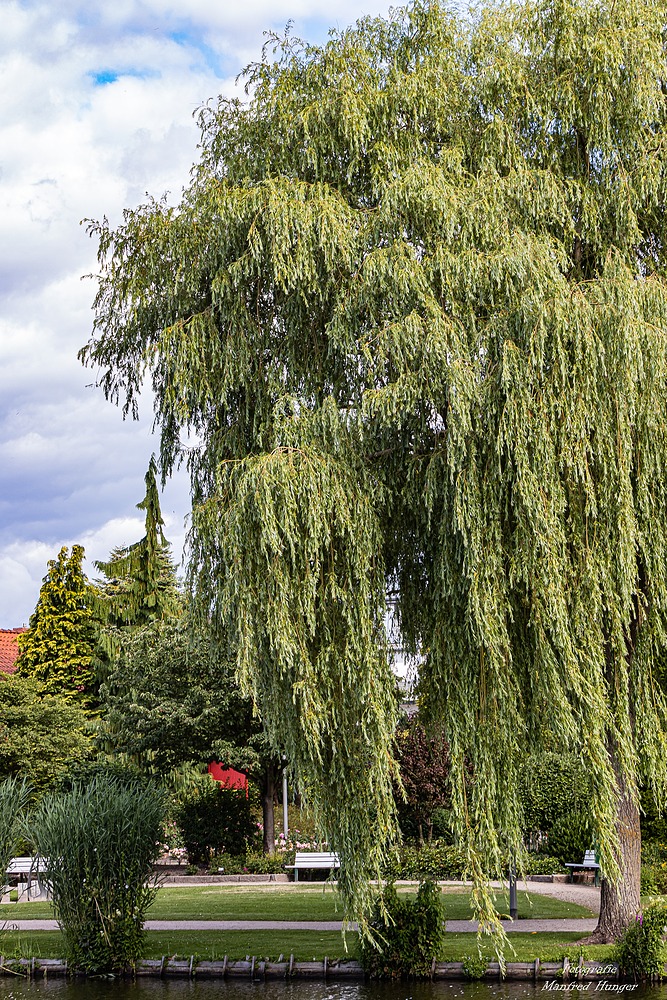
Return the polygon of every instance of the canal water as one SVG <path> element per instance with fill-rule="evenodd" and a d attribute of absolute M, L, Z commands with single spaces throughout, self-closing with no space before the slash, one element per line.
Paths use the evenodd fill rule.
<path fill-rule="evenodd" d="M 245 982 L 218 980 L 202 981 L 177 980 L 171 981 L 146 979 L 133 982 L 108 978 L 71 980 L 31 981 L 13 977 L 0 978 L 0 1000 L 547 1000 L 547 996 L 560 997 L 565 993 L 568 1000 L 580 1000 L 588 994 L 596 993 L 596 1000 L 604 1000 L 614 995 L 619 985 L 610 982 L 606 989 L 593 981 L 578 987 L 560 985 L 560 991 L 554 994 L 541 983 L 534 985 L 522 982 L 490 983 L 471 982 L 397 983 L 365 984 L 269 981 L 265 982 Z M 644 986 L 631 984 L 624 987 L 625 994 L 640 1000 L 667 1000 L 667 985 Z"/>

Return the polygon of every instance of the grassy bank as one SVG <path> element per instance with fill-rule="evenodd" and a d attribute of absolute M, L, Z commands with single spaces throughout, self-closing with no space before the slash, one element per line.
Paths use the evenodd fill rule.
<path fill-rule="evenodd" d="M 231 959 L 243 959 L 248 955 L 273 960 L 292 954 L 300 961 L 331 959 L 345 956 L 341 934 L 337 932 L 295 931 L 174 931 L 147 932 L 146 958 L 189 957 L 194 954 L 198 960 L 220 960 L 226 955 Z M 612 946 L 604 945 L 580 948 L 574 943 L 582 936 L 578 933 L 545 933 L 529 934 L 516 932 L 509 935 L 514 954 L 508 951 L 505 957 L 509 961 L 561 961 L 565 954 L 574 962 L 582 951 L 586 959 L 599 960 L 610 959 Z M 0 934 L 0 950 L 7 957 L 63 957 L 62 935 L 56 931 L 13 932 L 5 931 Z M 439 961 L 461 961 L 465 955 L 477 954 L 477 939 L 474 934 L 447 934 Z M 348 958 L 358 958 L 357 934 L 347 934 Z M 490 941 L 482 941 L 482 952 L 490 961 L 495 957 Z"/>

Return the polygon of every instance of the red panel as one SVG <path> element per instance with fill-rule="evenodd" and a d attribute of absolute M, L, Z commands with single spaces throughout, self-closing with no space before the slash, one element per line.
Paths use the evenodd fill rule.
<path fill-rule="evenodd" d="M 226 787 L 239 789 L 247 792 L 248 786 L 248 780 L 246 774 L 235 769 L 225 767 L 217 762 L 211 762 L 208 766 L 208 771 L 214 779 Z"/>

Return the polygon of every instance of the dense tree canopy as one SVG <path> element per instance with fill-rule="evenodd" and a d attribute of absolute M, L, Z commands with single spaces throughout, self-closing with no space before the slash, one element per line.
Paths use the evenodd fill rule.
<path fill-rule="evenodd" d="M 205 630 L 196 627 L 185 609 L 182 614 L 136 629 L 126 641 L 123 658 L 111 673 L 102 689 L 107 712 L 104 720 L 116 747 L 125 753 L 141 758 L 148 755 L 159 768 L 171 768 L 182 763 L 217 759 L 242 770 L 258 765 L 258 756 L 252 737 L 259 734 L 261 726 L 252 718 L 252 705 L 240 695 L 229 659 L 220 656 Z"/>
<path fill-rule="evenodd" d="M 397 790 L 399 823 L 404 836 L 408 833 L 416 834 L 421 845 L 425 838 L 431 843 L 436 812 L 450 809 L 450 770 L 449 747 L 440 730 L 428 734 L 417 716 L 400 722 L 396 734 L 396 753 L 400 771 L 400 785 Z"/>
<path fill-rule="evenodd" d="M 107 395 L 132 413 L 146 372 L 152 377 L 164 475 L 185 457 L 192 477 L 191 575 L 199 597 L 231 644 L 244 685 L 254 695 L 275 746 L 286 750 L 333 846 L 343 855 L 341 886 L 356 903 L 394 823 L 391 801 L 394 700 L 383 627 L 385 587 L 395 589 L 404 644 L 423 655 L 421 702 L 441 722 L 451 749 L 452 813 L 474 876 L 481 880 L 480 854 L 498 861 L 519 839 L 518 767 L 523 753 L 548 733 L 577 752 L 590 777 L 593 815 L 604 868 L 602 936 L 615 934 L 638 908 L 638 785 L 643 781 L 662 796 L 666 780 L 665 700 L 655 681 L 655 660 L 664 646 L 667 593 L 667 379 L 665 4 L 651 0 L 530 0 L 485 6 L 468 24 L 432 0 L 332 35 L 323 48 L 277 38 L 274 57 L 248 69 L 248 102 L 224 98 L 202 110 L 202 156 L 177 208 L 155 200 L 126 213 L 122 225 L 96 224 L 100 267 L 94 336 L 83 354 Z M 466 789 L 465 761 L 474 769 L 474 785 Z"/>
<path fill-rule="evenodd" d="M 262 794 L 266 849 L 274 850 L 273 794 L 278 762 L 267 743 L 260 720 L 254 715 L 251 701 L 240 692 L 234 673 L 234 664 L 228 652 L 212 639 L 208 626 L 193 615 L 182 598 L 179 613 L 133 629 L 125 635 L 122 653 L 111 669 L 100 693 L 106 711 L 98 732 L 106 748 L 129 755 L 146 767 L 164 770 L 186 763 L 199 763 L 214 760 L 248 773 Z"/>
<path fill-rule="evenodd" d="M 0 676 L 0 778 L 15 777 L 28 780 L 31 786 L 39 790 L 56 785 L 72 766 L 88 759 L 93 753 L 93 742 L 86 714 L 80 706 L 67 699 L 47 693 L 44 686 L 37 681 L 16 676 Z"/>

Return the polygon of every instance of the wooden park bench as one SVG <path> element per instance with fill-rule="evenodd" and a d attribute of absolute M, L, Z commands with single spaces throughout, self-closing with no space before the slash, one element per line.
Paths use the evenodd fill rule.
<path fill-rule="evenodd" d="M 49 887 L 43 878 L 46 866 L 41 858 L 35 857 L 17 857 L 10 860 L 7 866 L 5 874 L 10 877 L 18 877 L 18 901 L 22 902 L 49 899 L 50 895 Z M 6 884 L 0 894 L 0 902 L 9 902 L 9 888 Z"/>
<path fill-rule="evenodd" d="M 569 870 L 569 881 L 572 882 L 574 870 L 593 870 L 595 874 L 595 886 L 599 885 L 600 866 L 596 858 L 595 850 L 587 850 L 584 855 L 583 863 L 566 863 L 565 865 Z"/>
<path fill-rule="evenodd" d="M 298 883 L 298 871 L 304 869 L 317 869 L 321 870 L 326 869 L 330 870 L 340 867 L 339 857 L 334 853 L 326 852 L 301 852 L 297 851 L 295 855 L 295 860 L 294 864 L 285 866 L 294 870 L 294 881 Z"/>

